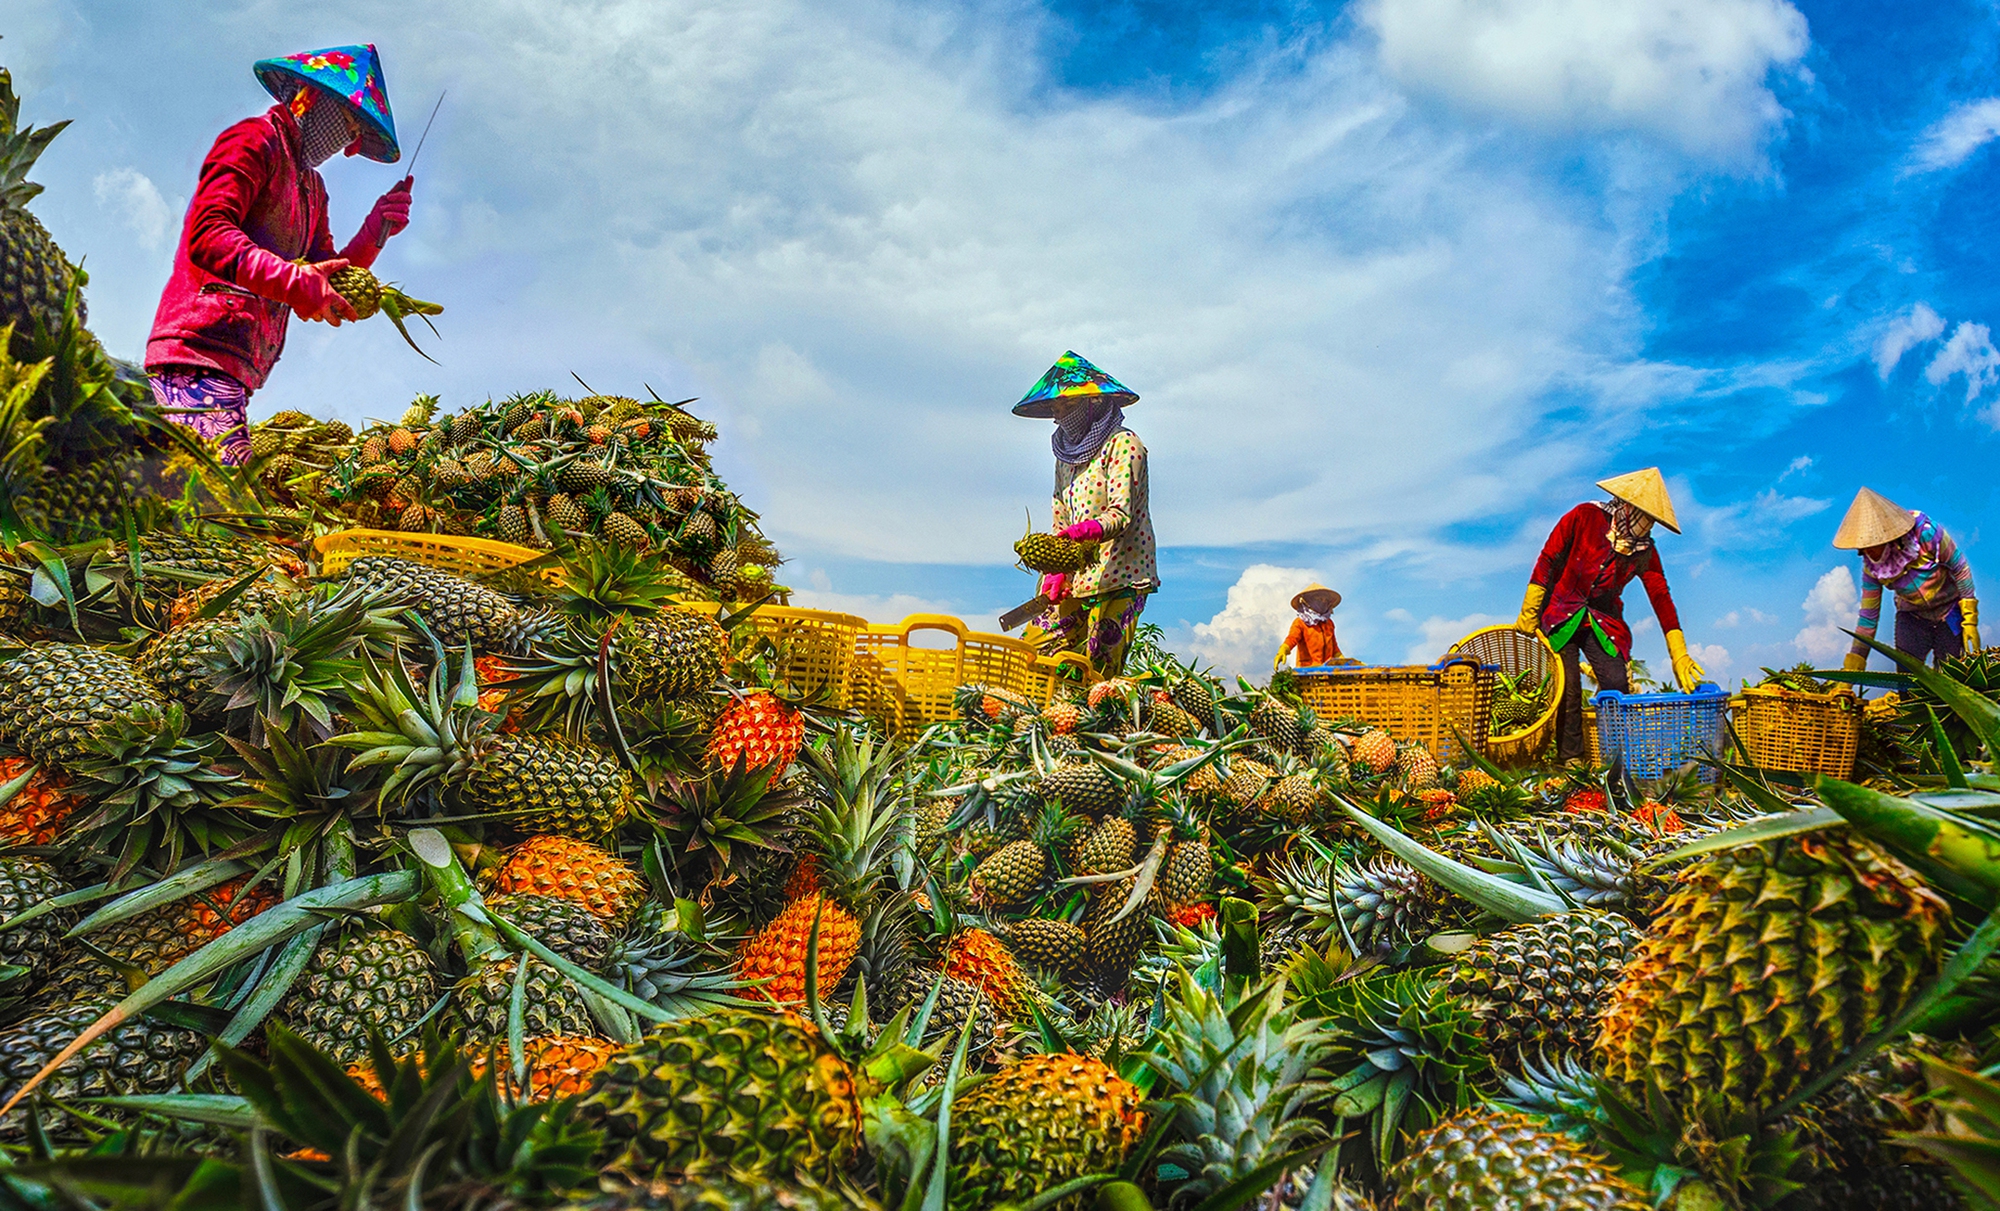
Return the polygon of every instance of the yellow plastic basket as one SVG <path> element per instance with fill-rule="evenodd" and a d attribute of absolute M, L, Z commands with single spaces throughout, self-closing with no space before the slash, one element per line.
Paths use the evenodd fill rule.
<path fill-rule="evenodd" d="M 1858 748 L 1863 703 L 1851 693 L 1815 694 L 1795 691 L 1776 686 L 1758 686 L 1744 689 L 1737 699 L 1736 727 L 1750 763 L 1767 770 L 1822 774 L 1845 779 L 1852 776 Z"/>
<path fill-rule="evenodd" d="M 848 707 L 849 674 L 856 650 L 856 637 L 869 626 L 865 619 L 851 614 L 776 606 L 763 606 L 738 625 L 772 640 L 780 655 L 773 672 L 799 693 L 816 694 L 824 688 L 827 692 L 820 704 L 836 710 Z M 716 602 L 687 602 L 681 608 L 717 615 L 721 611 Z"/>
<path fill-rule="evenodd" d="M 1050 655 L 1036 655 L 1029 677 L 1029 695 L 1039 706 L 1047 707 L 1054 698 L 1058 687 L 1067 685 L 1083 689 L 1101 680 L 1086 655 L 1072 651 L 1061 651 Z"/>
<path fill-rule="evenodd" d="M 1534 760 L 1553 738 L 1566 678 L 1564 666 L 1546 638 L 1538 632 L 1525 632 L 1511 626 L 1493 626 L 1475 632 L 1452 647 L 1449 654 L 1469 656 L 1511 677 L 1528 670 L 1550 678 L 1551 697 L 1545 710 L 1527 726 L 1499 734 L 1488 734 L 1483 751 L 1495 763 L 1510 764 Z"/>
<path fill-rule="evenodd" d="M 314 543 L 323 575 L 342 572 L 354 559 L 366 556 L 386 556 L 407 560 L 470 578 L 488 577 L 511 569 L 547 554 L 534 549 L 481 538 L 363 529 L 351 529 L 322 535 Z M 562 583 L 562 568 L 553 560 L 538 571 L 541 578 L 551 584 Z"/>
<path fill-rule="evenodd" d="M 991 685 L 1029 696 L 1036 652 L 1028 644 L 1006 636 L 970 631 L 960 619 L 945 615 L 917 614 L 895 625 L 869 626 L 855 636 L 853 661 L 848 679 L 848 706 L 880 719 L 892 734 L 901 735 L 955 716 L 954 695 L 960 685 L 975 683 Z M 950 637 L 949 646 L 934 642 L 940 635 Z"/>
<path fill-rule="evenodd" d="M 1496 668 L 1466 656 L 1450 656 L 1433 666 L 1331 666 L 1298 673 L 1299 694 L 1322 721 L 1357 718 L 1389 732 L 1397 740 L 1424 744 L 1440 761 L 1461 762 L 1465 757 L 1454 730 L 1482 752 L 1487 736 Z"/>

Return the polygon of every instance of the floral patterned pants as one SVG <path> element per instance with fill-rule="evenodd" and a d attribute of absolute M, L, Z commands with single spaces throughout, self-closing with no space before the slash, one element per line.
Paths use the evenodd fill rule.
<path fill-rule="evenodd" d="M 166 366 L 151 374 L 150 383 L 156 400 L 171 421 L 192 428 L 204 439 L 217 446 L 219 460 L 226 465 L 241 465 L 250 459 L 250 446 L 247 430 L 247 401 L 251 392 L 231 376 L 210 368 L 189 366 Z"/>
<path fill-rule="evenodd" d="M 1116 677 L 1122 672 L 1127 652 L 1136 632 L 1137 620 L 1144 608 L 1146 595 L 1136 589 L 1126 588 L 1089 597 L 1067 599 L 1057 605 L 1052 630 L 1060 637 L 1060 649 L 1081 652 L 1089 658 L 1095 671 L 1102 677 Z"/>

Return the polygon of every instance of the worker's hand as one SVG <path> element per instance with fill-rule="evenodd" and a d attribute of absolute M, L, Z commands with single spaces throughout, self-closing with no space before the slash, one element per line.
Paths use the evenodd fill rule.
<path fill-rule="evenodd" d="M 1515 624 L 1517 629 L 1529 633 L 1539 632 L 1541 623 L 1541 614 L 1547 591 L 1544 586 L 1531 583 L 1526 588 L 1520 612 Z"/>
<path fill-rule="evenodd" d="M 1960 600 L 1961 616 L 1961 639 L 1963 651 L 1969 655 L 1980 651 L 1977 604 L 1975 599 L 1964 598 Z"/>
<path fill-rule="evenodd" d="M 1863 652 L 1851 652 L 1844 658 L 1842 668 L 1846 671 L 1856 672 L 1865 671 L 1867 662 L 1867 654 Z"/>
<path fill-rule="evenodd" d="M 329 280 L 330 275 L 348 267 L 350 262 L 343 259 L 335 259 L 299 267 L 286 300 L 300 318 L 309 321 L 330 323 L 337 328 L 342 321 L 352 321 L 358 318 L 353 306 L 335 290 Z"/>
<path fill-rule="evenodd" d="M 378 248 L 408 226 L 412 197 L 413 177 L 405 177 L 377 200 L 363 224 L 359 236 Z"/>
<path fill-rule="evenodd" d="M 1274 658 L 1273 668 L 1275 670 L 1283 668 L 1290 649 L 1281 649 Z"/>
<path fill-rule="evenodd" d="M 1705 672 L 1689 653 L 1683 632 L 1677 629 L 1666 633 L 1665 637 L 1675 679 L 1682 692 L 1687 693 L 1693 692 L 1706 678 Z"/>
<path fill-rule="evenodd" d="M 1059 537 L 1080 542 L 1100 542 L 1103 536 L 1103 528 L 1101 523 L 1095 520 L 1083 520 L 1070 525 L 1059 532 Z"/>
<path fill-rule="evenodd" d="M 1043 576 L 1039 592 L 1053 604 L 1064 600 L 1068 595 L 1068 577 L 1066 573 L 1050 573 Z"/>

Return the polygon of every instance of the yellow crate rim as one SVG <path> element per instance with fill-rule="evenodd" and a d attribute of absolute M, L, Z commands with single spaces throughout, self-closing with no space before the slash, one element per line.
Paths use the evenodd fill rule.
<path fill-rule="evenodd" d="M 334 572 L 361 555 L 378 554 L 404 558 L 454 572 L 475 574 L 519 566 L 548 554 L 532 548 L 481 538 L 356 528 L 327 533 L 314 540 L 314 548 L 323 565 L 330 563 Z M 553 585 L 562 583 L 562 568 L 553 562 L 539 570 L 540 578 Z M 457 551 L 471 557 L 455 565 L 428 557 L 439 551 Z M 490 562 L 500 567 L 484 567 Z"/>

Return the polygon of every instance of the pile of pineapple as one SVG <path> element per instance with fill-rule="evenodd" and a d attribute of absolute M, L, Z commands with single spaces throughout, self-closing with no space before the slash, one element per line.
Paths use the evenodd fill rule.
<path fill-rule="evenodd" d="M 432 400 L 367 431 L 291 412 L 257 426 L 249 471 L 220 468 L 87 333 L 77 272 L 27 211 L 26 169 L 56 128 L 28 129 L 0 72 L 0 305 L 15 326 L 0 355 L 0 1114 L 9 1205 L 510 1208 L 1289 1208 L 1429 1210 L 1980 1207 L 2000 1183 L 2000 1086 L 1979 1073 L 2000 1059 L 1999 801 L 2000 655 L 1974 654 L 1905 681 L 1867 712 L 1863 783 L 1692 767 L 1647 784 L 1618 768 L 1504 769 L 1400 739 L 1381 721 L 1317 718 L 1292 680 L 1229 684 L 1176 660 L 1149 630 L 1119 677 L 1032 701 L 1002 686 L 963 686 L 956 719 L 903 742 L 777 675 L 786 655 L 720 599 L 758 599 L 775 557 L 702 453 L 715 432 L 674 404 L 533 395 L 440 416 Z M 483 535 L 547 547 L 558 576 L 481 581 L 381 554 L 326 568 L 306 540 L 320 523 Z M 1510 684 L 1509 713 L 1547 688 Z"/>
<path fill-rule="evenodd" d="M 707 448 L 718 432 L 679 403 L 595 395 L 573 400 L 538 391 L 440 416 L 436 397 L 421 397 L 393 424 L 377 423 L 356 434 L 346 425 L 287 410 L 251 427 L 252 471 L 263 490 L 290 516 L 325 524 L 487 538 L 543 549 L 596 540 L 651 554 L 709 596 L 725 600 L 760 598 L 773 590 L 772 573 L 782 560 L 758 528 L 758 516 L 714 474 Z"/>

